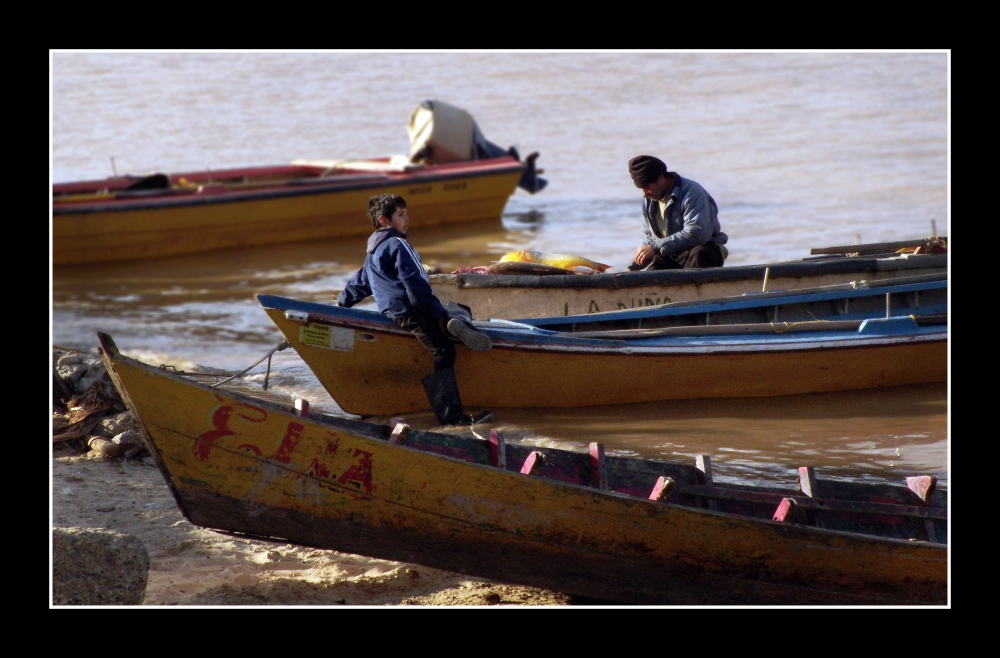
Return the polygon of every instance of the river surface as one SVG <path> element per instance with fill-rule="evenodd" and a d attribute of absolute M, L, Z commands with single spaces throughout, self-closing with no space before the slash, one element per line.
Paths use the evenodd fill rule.
<path fill-rule="evenodd" d="M 805 258 L 810 248 L 950 235 L 950 62 L 948 52 L 663 53 L 573 52 L 374 53 L 360 52 L 52 52 L 51 57 L 51 179 L 58 182 L 142 173 L 289 163 L 293 160 L 375 157 L 409 153 L 406 121 L 423 99 L 440 99 L 470 111 L 488 140 L 526 155 L 536 150 L 549 187 L 534 196 L 517 189 L 500 220 L 470 226 L 417 230 L 414 216 L 409 237 L 426 263 L 447 272 L 463 266 L 488 265 L 510 251 L 524 249 L 581 255 L 623 271 L 642 240 L 640 194 L 627 174 L 627 159 L 642 153 L 659 156 L 671 169 L 702 184 L 717 201 L 722 228 L 729 236 L 727 266 Z M 514 440 L 584 450 L 590 441 L 602 441 L 609 453 L 692 462 L 697 454 L 710 454 L 717 478 L 741 482 L 794 482 L 797 466 L 816 466 L 819 476 L 901 482 L 906 475 L 933 474 L 948 486 L 950 382 L 880 390 L 764 399 L 674 402 L 567 409 L 496 409 L 496 424 Z M 260 359 L 283 340 L 254 297 L 261 293 L 328 302 L 364 261 L 365 237 L 228 251 L 144 261 L 61 267 L 51 269 L 51 344 L 80 350 L 96 347 L 96 331 L 110 333 L 124 354 L 184 370 L 197 364 L 239 372 Z M 270 391 L 308 399 L 317 412 L 344 414 L 292 350 L 275 353 L 269 376 Z M 262 363 L 239 386 L 259 391 L 267 367 Z M 637 385 L 655 385 L 677 373 L 637 373 Z M 417 428 L 435 424 L 428 412 L 406 417 Z"/>

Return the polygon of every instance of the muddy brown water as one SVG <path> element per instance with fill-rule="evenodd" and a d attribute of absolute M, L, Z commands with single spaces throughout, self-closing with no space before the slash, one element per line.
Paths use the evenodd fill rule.
<path fill-rule="evenodd" d="M 535 196 L 517 190 L 501 219 L 456 227 L 420 229 L 420 218 L 412 215 L 410 237 L 425 262 L 443 270 L 490 264 L 511 250 L 577 254 L 623 270 L 642 238 L 638 192 L 627 175 L 626 160 L 642 152 L 658 155 L 673 169 L 702 183 L 717 200 L 733 266 L 807 257 L 813 247 L 919 238 L 948 232 L 948 54 L 938 52 L 860 53 L 62 53 L 52 57 L 52 180 L 99 178 L 113 174 L 282 163 L 304 158 L 375 157 L 407 152 L 406 121 L 424 98 L 440 98 L 471 111 L 488 139 L 526 154 L 536 150 L 550 186 Z M 901 482 L 906 475 L 933 474 L 947 487 L 949 458 L 949 385 L 944 383 L 882 390 L 764 399 L 671 402 L 570 409 L 493 410 L 496 422 L 512 439 L 582 450 L 600 440 L 610 453 L 684 461 L 708 453 L 718 478 L 793 483 L 797 466 L 815 466 L 820 476 Z M 51 343 L 77 349 L 93 348 L 98 330 L 111 334 L 123 352 L 154 365 L 209 366 L 236 372 L 257 361 L 283 339 L 253 297 L 262 293 L 328 302 L 363 262 L 365 238 L 179 256 L 160 260 L 53 268 Z M 271 394 L 308 399 L 317 412 L 342 413 L 291 349 L 271 360 Z M 239 386 L 260 393 L 264 365 L 253 370 Z M 652 386 L 675 373 L 640 373 L 642 384 Z M 434 419 L 426 412 L 407 419 L 417 427 L 431 427 Z"/>

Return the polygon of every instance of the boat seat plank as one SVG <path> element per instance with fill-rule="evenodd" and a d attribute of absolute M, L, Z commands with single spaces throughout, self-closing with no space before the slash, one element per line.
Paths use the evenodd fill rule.
<path fill-rule="evenodd" d="M 592 479 L 589 454 L 514 444 L 506 444 L 506 470 L 520 472 L 523 466 L 533 451 L 541 455 L 541 462 L 532 474 L 540 477 L 569 483 L 589 486 Z"/>
<path fill-rule="evenodd" d="M 906 487 L 890 484 L 880 483 L 850 482 L 820 478 L 816 478 L 813 493 L 814 497 L 865 502 L 879 502 L 901 504 L 915 504 L 941 508 L 947 508 L 947 493 L 943 491 L 931 491 L 928 495 L 927 502 L 920 501 L 917 495 Z"/>
<path fill-rule="evenodd" d="M 647 498 L 660 477 L 668 477 L 681 484 L 694 484 L 699 480 L 695 467 L 681 464 L 605 455 L 604 460 L 606 474 L 607 490 L 638 497 Z M 585 453 L 507 443 L 505 447 L 506 470 L 519 472 L 531 453 L 538 452 L 542 458 L 542 463 L 533 474 L 543 478 L 591 487 L 596 485 L 600 489 L 601 476 L 594 466 L 594 459 L 589 451 Z M 488 453 L 490 441 L 483 441 Z"/>
<path fill-rule="evenodd" d="M 698 483 L 700 474 L 693 465 L 605 455 L 608 489 L 617 492 L 639 497 L 647 498 L 659 479 L 663 477 L 669 478 L 678 486 L 694 484 Z"/>
<path fill-rule="evenodd" d="M 804 497 L 795 497 L 795 502 L 800 508 L 827 511 L 887 515 L 911 516 L 923 519 L 947 519 L 947 510 L 936 508 L 873 502 L 848 501 L 832 499 L 820 499 Z"/>
<path fill-rule="evenodd" d="M 468 462 L 487 465 L 491 464 L 489 448 L 487 442 L 453 435 L 422 431 L 411 431 L 406 439 L 405 445 L 412 448 L 458 459 Z"/>

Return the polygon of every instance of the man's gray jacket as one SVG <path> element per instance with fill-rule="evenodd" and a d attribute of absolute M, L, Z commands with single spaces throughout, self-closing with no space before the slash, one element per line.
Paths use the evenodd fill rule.
<path fill-rule="evenodd" d="M 655 251 L 664 256 L 673 255 L 710 242 L 725 245 L 729 237 L 721 231 L 716 202 L 701 185 L 692 180 L 683 178 L 673 171 L 674 185 L 666 200 L 665 217 L 665 234 L 658 228 L 656 219 L 660 214 L 659 202 L 648 198 L 643 198 L 643 207 L 645 243 L 652 245 Z"/>

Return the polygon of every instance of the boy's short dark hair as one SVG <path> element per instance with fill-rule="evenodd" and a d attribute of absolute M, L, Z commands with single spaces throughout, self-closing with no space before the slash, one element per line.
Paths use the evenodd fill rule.
<path fill-rule="evenodd" d="M 382 228 L 378 221 L 378 216 L 384 216 L 391 218 L 396 210 L 400 208 L 406 208 L 406 202 L 401 196 L 389 194 L 383 194 L 371 197 L 369 201 L 369 215 L 375 229 Z"/>

